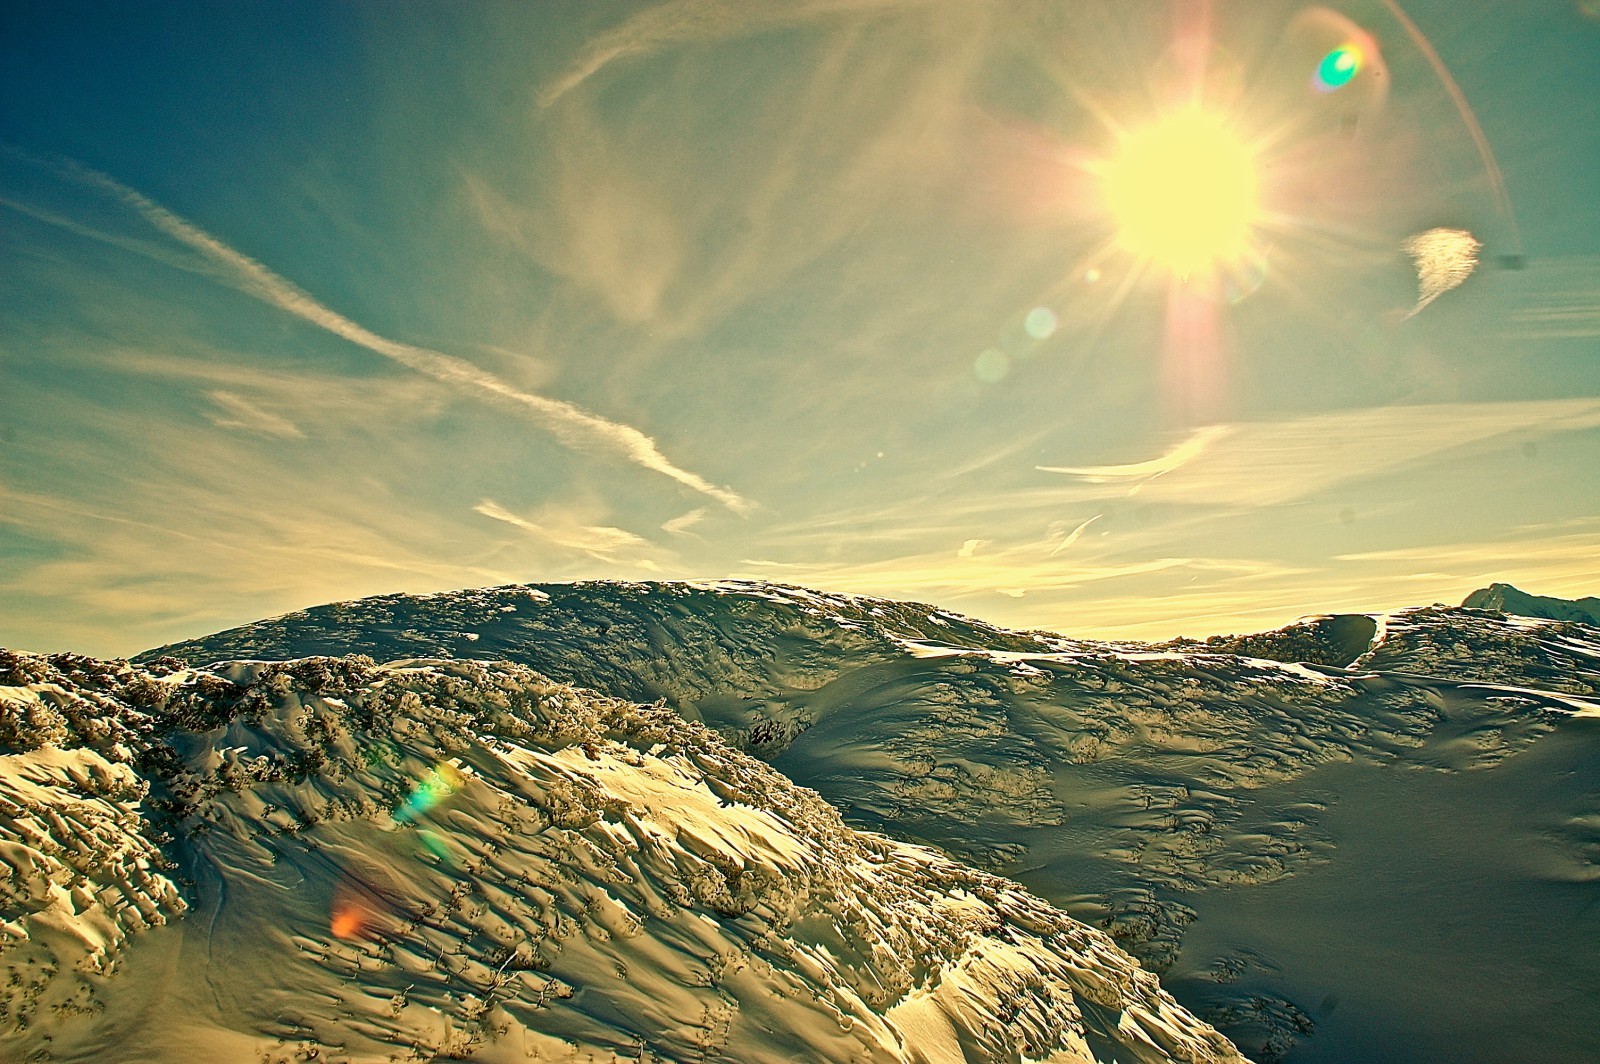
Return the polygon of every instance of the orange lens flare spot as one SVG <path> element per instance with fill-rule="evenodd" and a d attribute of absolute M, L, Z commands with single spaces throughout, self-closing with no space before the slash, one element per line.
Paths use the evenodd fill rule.
<path fill-rule="evenodd" d="M 1239 260 L 1246 254 L 1259 213 L 1257 172 L 1252 150 L 1221 118 L 1196 107 L 1174 112 L 1150 126 L 1127 135 L 1100 173 L 1106 205 L 1118 228 L 1118 242 L 1126 250 L 1182 276 L 1212 271 L 1219 265 Z"/>
<path fill-rule="evenodd" d="M 333 936 L 340 939 L 355 939 L 364 937 L 368 921 L 367 915 L 360 907 L 353 905 L 340 905 L 333 911 L 330 922 L 330 930 Z"/>

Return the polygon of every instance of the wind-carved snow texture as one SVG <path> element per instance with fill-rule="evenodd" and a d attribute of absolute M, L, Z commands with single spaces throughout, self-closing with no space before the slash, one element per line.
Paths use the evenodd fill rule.
<path fill-rule="evenodd" d="M 961 866 L 936 852 L 850 829 L 825 801 L 674 713 L 575 690 L 516 664 L 321 658 L 190 670 L 169 659 L 144 669 L 78 658 L 0 657 L 0 782 L 7 871 L 2 956 L 9 980 L 0 1027 L 0 1058 L 22 1060 L 482 1060 L 960 1061 L 1241 1061 L 1231 1044 L 1181 1008 L 1109 938 L 1000 878 Z"/>
<path fill-rule="evenodd" d="M 1139 770 L 1116 797 L 1111 855 L 1140 867 L 1144 882 L 1183 887 L 1271 880 L 1318 851 L 1315 801 L 1269 812 L 1272 819 L 1229 835 L 1243 800 L 1324 763 L 1359 755 L 1466 768 L 1506 756 L 1600 694 L 1583 638 L 1572 625 L 1525 630 L 1470 611 L 1425 608 L 1384 619 L 1384 632 L 1368 617 L 1325 618 L 1264 635 L 1148 647 L 1071 641 L 1041 633 L 1014 633 L 923 606 L 756 584 L 614 585 L 597 583 L 485 590 L 430 597 L 392 596 L 324 607 L 160 651 L 200 663 L 211 658 L 353 651 L 383 658 L 417 651 L 520 660 L 569 681 L 641 700 L 660 698 L 822 792 L 863 824 L 899 831 L 991 865 L 1007 866 L 1020 856 L 1017 832 L 1064 826 L 1077 779 L 1102 790 L 1113 770 L 1135 764 Z"/>
<path fill-rule="evenodd" d="M 149 784 L 133 764 L 147 748 L 152 719 L 130 703 L 144 700 L 142 686 L 162 683 L 141 670 L 66 656 L 56 665 L 0 652 L 0 895 L 0 959 L 6 975 L 0 994 L 0 1031 L 26 1032 L 61 1018 L 95 1014 L 94 977 L 113 973 L 131 937 L 183 914 L 187 907 L 171 877 L 172 863 L 160 849 L 145 801 Z M 196 693 L 191 683 L 181 692 L 175 684 L 165 695 L 184 705 Z"/>
<path fill-rule="evenodd" d="M 1156 972 L 1172 966 L 1205 892 L 1277 882 L 1333 859 L 1338 843 L 1323 826 L 1341 793 L 1318 782 L 1327 769 L 1352 762 L 1449 774 L 1490 769 L 1530 746 L 1568 716 L 1600 714 L 1600 636 L 1589 626 L 1449 607 L 1315 618 L 1272 633 L 1160 644 L 1097 643 L 1002 629 L 931 607 L 758 583 L 620 584 L 595 583 L 490 589 L 424 597 L 390 596 L 322 607 L 157 651 L 198 663 L 229 657 L 361 652 L 381 659 L 423 653 L 517 660 L 569 681 L 641 700 L 660 699 L 825 796 L 852 824 L 922 843 L 1017 879 L 1045 898 L 1102 927 Z M 1245 979 L 1234 996 L 1207 994 L 1219 1023 L 1262 1060 L 1281 1055 L 1312 1026 L 1308 1005 L 1272 997 Z"/>

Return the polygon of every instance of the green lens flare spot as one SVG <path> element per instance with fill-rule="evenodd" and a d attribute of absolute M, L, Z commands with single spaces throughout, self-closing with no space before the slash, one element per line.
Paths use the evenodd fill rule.
<path fill-rule="evenodd" d="M 1364 66 L 1364 58 L 1359 47 L 1353 44 L 1345 44 L 1329 52 L 1319 63 L 1313 75 L 1312 83 L 1317 92 L 1330 93 L 1348 84 Z"/>

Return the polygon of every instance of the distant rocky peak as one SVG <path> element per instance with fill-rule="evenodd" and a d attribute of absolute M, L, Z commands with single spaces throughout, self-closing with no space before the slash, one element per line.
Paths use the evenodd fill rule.
<path fill-rule="evenodd" d="M 1528 594 L 1507 583 L 1495 582 L 1469 594 L 1463 602 L 1463 607 L 1493 610 L 1521 616 L 1578 622 L 1600 626 L 1600 598 L 1590 596 L 1574 600 Z"/>

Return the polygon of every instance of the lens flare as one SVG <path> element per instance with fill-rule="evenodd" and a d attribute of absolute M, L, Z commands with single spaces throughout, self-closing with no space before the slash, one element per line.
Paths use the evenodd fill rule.
<path fill-rule="evenodd" d="M 1322 101 L 1321 113 L 1343 124 L 1359 124 L 1384 107 L 1393 83 L 1379 39 L 1371 30 L 1334 10 L 1314 6 L 1297 14 L 1285 31 L 1274 67 L 1274 78 L 1283 77 L 1285 87 L 1295 80 L 1309 98 Z"/>
<path fill-rule="evenodd" d="M 341 877 L 334 890 L 329 919 L 329 929 L 332 937 L 348 941 L 373 938 L 377 934 L 379 921 L 378 915 L 380 907 L 372 891 L 353 877 L 347 875 Z"/>
<path fill-rule="evenodd" d="M 1326 54 L 1318 65 L 1312 76 L 1312 86 L 1319 93 L 1331 93 L 1347 85 L 1366 64 L 1365 55 L 1358 44 L 1351 42 L 1341 45 Z"/>
<path fill-rule="evenodd" d="M 364 937 L 367 921 L 367 914 L 361 907 L 351 904 L 345 904 L 335 908 L 331 915 L 330 930 L 334 937 L 342 939 L 355 939 Z"/>
<path fill-rule="evenodd" d="M 1269 260 L 1266 251 L 1253 249 L 1229 270 L 1223 278 L 1222 293 L 1230 305 L 1238 305 L 1259 291 L 1265 284 L 1269 268 Z"/>
<path fill-rule="evenodd" d="M 1034 307 L 1025 317 L 1024 328 L 1028 335 L 1036 340 L 1044 340 L 1053 335 L 1058 326 L 1058 318 L 1054 311 L 1047 307 Z"/>
<path fill-rule="evenodd" d="M 974 361 L 973 371 L 978 380 L 988 384 L 998 383 L 1006 377 L 1010 370 L 1010 359 L 1004 352 L 996 348 L 989 348 L 981 352 Z"/>
<path fill-rule="evenodd" d="M 399 824 L 413 823 L 460 788 L 463 778 L 459 770 L 447 763 L 441 762 L 434 766 L 423 780 L 416 785 L 406 800 L 393 814 L 393 820 Z"/>

